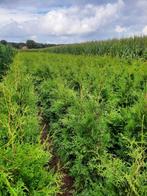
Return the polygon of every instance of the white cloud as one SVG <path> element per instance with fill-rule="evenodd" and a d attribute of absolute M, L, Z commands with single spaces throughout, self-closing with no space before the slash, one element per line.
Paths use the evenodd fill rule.
<path fill-rule="evenodd" d="M 29 37 L 31 40 L 38 41 L 37 38 L 37 36 L 36 35 L 32 35 Z"/>
<path fill-rule="evenodd" d="M 143 9 L 147 8 L 147 1 L 145 0 L 137 0 L 136 4 L 137 4 L 138 7 Z"/>
<path fill-rule="evenodd" d="M 143 28 L 142 33 L 145 35 L 147 35 L 147 25 Z"/>
<path fill-rule="evenodd" d="M 105 25 L 109 24 L 114 20 L 115 20 L 118 15 L 119 11 L 123 6 L 123 1 L 119 0 L 118 2 L 114 4 L 109 4 L 111 3 L 101 6 L 91 5 L 87 5 L 80 7 L 74 7 L 59 9 L 48 12 L 47 14 L 40 18 L 39 23 L 40 21 L 40 26 L 43 31 L 44 32 L 48 34 L 65 35 L 81 34 L 85 34 L 97 31 L 99 28 L 103 28 Z"/>
<path fill-rule="evenodd" d="M 39 36 L 69 36 L 75 35 L 76 36 L 84 35 L 98 31 L 110 24 L 118 17 L 120 11 L 124 6 L 123 0 L 119 0 L 115 3 L 110 3 L 102 5 L 94 5 L 90 4 L 75 6 L 61 8 L 51 9 L 48 13 L 42 14 L 30 12 L 23 11 L 15 9 L 0 8 L 0 35 L 2 38 L 3 34 L 11 34 L 11 29 L 13 29 L 13 35 L 17 36 L 22 34 L 30 37 L 34 35 Z"/>
<path fill-rule="evenodd" d="M 11 9 L 11 10 L 4 8 L 0 8 L 0 26 L 2 25 L 6 25 L 12 23 L 12 22 L 16 22 L 21 24 L 30 20 L 38 19 L 37 18 L 37 14 L 34 14 L 30 12 L 23 11 Z"/>
<path fill-rule="evenodd" d="M 37 1 L 35 0 L 14 0 L 13 2 L 9 0 L 0 0 L 0 39 L 14 40 L 23 41 L 27 39 L 33 39 L 37 41 L 52 42 L 61 43 L 76 42 L 88 40 L 104 39 L 116 37 L 125 37 L 142 34 L 147 35 L 147 23 L 146 25 L 147 17 L 146 11 L 147 9 L 147 0 L 128 0 L 125 5 L 126 0 L 114 0 L 114 3 L 101 3 L 105 1 L 91 0 L 92 1 L 84 0 L 79 1 L 77 0 L 63 0 L 62 5 L 64 6 L 61 6 L 60 0 Z"/>
<path fill-rule="evenodd" d="M 118 33 L 122 33 L 127 31 L 126 27 L 123 27 L 119 25 L 118 24 L 115 28 L 115 31 Z"/>

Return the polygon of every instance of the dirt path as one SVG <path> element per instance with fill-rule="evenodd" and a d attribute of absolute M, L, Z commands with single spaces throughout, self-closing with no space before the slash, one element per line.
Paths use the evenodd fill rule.
<path fill-rule="evenodd" d="M 49 165 L 57 171 L 58 170 L 62 173 L 63 177 L 62 180 L 62 184 L 61 189 L 62 193 L 60 194 L 57 195 L 59 196 L 70 196 L 74 195 L 72 193 L 74 181 L 73 177 L 71 177 L 68 173 L 68 172 L 64 167 L 62 164 L 60 159 L 58 155 L 54 152 L 52 152 L 53 158 L 52 156 L 52 160 L 49 163 Z M 48 133 L 49 125 L 46 123 L 44 123 L 42 131 L 41 140 L 42 144 L 43 143 L 46 141 L 50 144 L 52 145 L 53 142 L 52 142 L 51 138 L 48 137 Z"/>

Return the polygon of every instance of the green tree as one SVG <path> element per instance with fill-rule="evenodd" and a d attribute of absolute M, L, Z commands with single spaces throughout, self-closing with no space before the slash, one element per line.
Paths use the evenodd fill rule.
<path fill-rule="evenodd" d="M 26 45 L 29 49 L 36 48 L 36 42 L 33 40 L 27 40 L 26 43 Z"/>

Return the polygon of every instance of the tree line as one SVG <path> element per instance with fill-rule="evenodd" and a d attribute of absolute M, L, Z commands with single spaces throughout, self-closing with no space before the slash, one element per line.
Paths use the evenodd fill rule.
<path fill-rule="evenodd" d="M 10 45 L 15 48 L 18 49 L 24 49 L 22 48 L 26 49 L 24 48 L 33 49 L 44 48 L 49 47 L 56 46 L 56 44 L 39 43 L 34 41 L 35 40 L 28 40 L 25 42 L 18 42 L 20 43 L 14 42 L 8 42 L 5 40 L 1 40 L 0 43 L 4 45 Z"/>

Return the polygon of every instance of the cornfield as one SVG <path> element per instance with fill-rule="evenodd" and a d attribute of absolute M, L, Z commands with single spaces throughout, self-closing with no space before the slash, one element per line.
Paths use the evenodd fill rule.
<path fill-rule="evenodd" d="M 144 37 L 137 37 L 122 39 L 115 39 L 104 41 L 96 41 L 78 44 L 70 44 L 53 47 L 46 49 L 46 50 L 50 52 L 61 53 L 67 53 L 79 55 L 79 54 L 90 55 L 97 55 L 101 56 L 108 55 L 114 57 L 131 58 L 131 59 L 136 58 L 140 58 L 147 59 L 147 36 L 142 36 Z"/>

